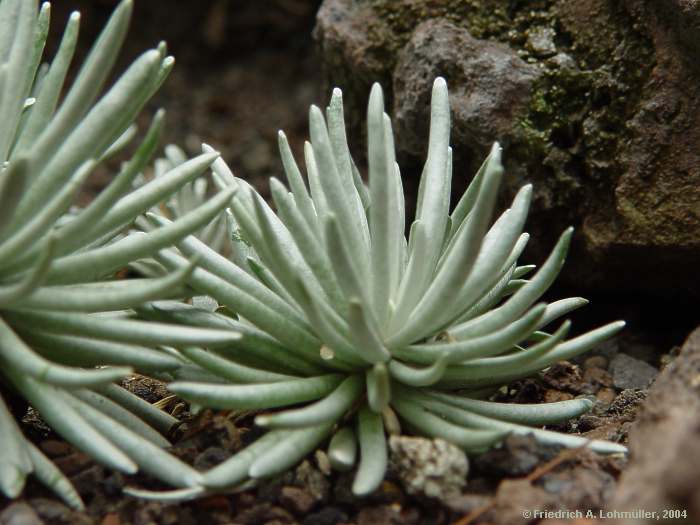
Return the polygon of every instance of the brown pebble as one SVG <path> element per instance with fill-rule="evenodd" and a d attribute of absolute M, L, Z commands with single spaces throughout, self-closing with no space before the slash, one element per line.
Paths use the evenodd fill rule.
<path fill-rule="evenodd" d="M 606 405 L 611 404 L 615 400 L 616 396 L 616 392 L 611 388 L 604 387 L 599 390 L 596 395 L 597 400 Z"/>
<path fill-rule="evenodd" d="M 547 403 L 569 400 L 574 398 L 573 394 L 552 389 L 547 389 L 544 395 L 544 402 Z"/>
<path fill-rule="evenodd" d="M 613 384 L 613 379 L 610 373 L 606 370 L 602 368 L 589 368 L 584 371 L 583 378 L 585 382 L 595 387 L 611 387 Z"/>
<path fill-rule="evenodd" d="M 279 498 L 280 503 L 283 507 L 297 515 L 306 515 L 315 506 L 315 500 L 311 494 L 307 491 L 298 487 L 290 486 L 283 486 Z"/>
<path fill-rule="evenodd" d="M 317 466 L 319 470 L 322 474 L 326 476 L 330 476 L 331 472 L 331 466 L 330 461 L 327 455 L 324 451 L 319 449 L 315 453 L 315 457 Z"/>
<path fill-rule="evenodd" d="M 593 356 L 586 359 L 583 364 L 584 369 L 596 368 L 607 369 L 608 365 L 608 360 L 603 356 Z"/>

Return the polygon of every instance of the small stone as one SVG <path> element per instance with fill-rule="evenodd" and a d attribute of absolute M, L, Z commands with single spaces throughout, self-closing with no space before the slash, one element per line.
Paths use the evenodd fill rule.
<path fill-rule="evenodd" d="M 615 391 L 611 388 L 601 388 L 596 395 L 597 401 L 605 405 L 610 405 L 615 399 L 616 395 Z"/>
<path fill-rule="evenodd" d="M 544 397 L 543 401 L 546 403 L 558 402 L 573 399 L 574 397 L 572 394 L 553 389 L 547 389 L 545 393 L 544 392 Z"/>
<path fill-rule="evenodd" d="M 330 461 L 327 454 L 322 450 L 318 449 L 315 453 L 316 464 L 319 470 L 322 474 L 326 476 L 330 476 L 332 469 Z"/>
<path fill-rule="evenodd" d="M 279 500 L 281 505 L 288 510 L 297 515 L 306 515 L 314 506 L 316 502 L 315 498 L 305 490 L 294 486 L 284 486 L 281 490 Z"/>
<path fill-rule="evenodd" d="M 357 525 L 404 525 L 399 510 L 389 504 L 360 509 L 356 519 Z"/>
<path fill-rule="evenodd" d="M 611 387 L 613 384 L 613 379 L 610 373 L 606 370 L 602 368 L 588 368 L 584 370 L 583 379 L 585 382 L 592 386 L 595 391 L 602 387 Z"/>
<path fill-rule="evenodd" d="M 209 447 L 196 456 L 193 464 L 196 469 L 204 471 L 212 468 L 222 463 L 231 457 L 231 453 L 225 449 L 220 447 Z"/>
<path fill-rule="evenodd" d="M 389 441 L 390 454 L 390 468 L 399 478 L 407 493 L 412 494 L 417 494 L 441 500 L 459 494 L 466 483 L 466 478 L 469 467 L 468 461 L 463 451 L 457 447 L 441 439 L 432 440 L 418 437 L 392 436 Z"/>
<path fill-rule="evenodd" d="M 337 524 L 348 522 L 349 518 L 348 514 L 338 507 L 330 506 L 324 508 L 317 512 L 310 514 L 303 519 L 303 525 L 339 525 Z"/>
<path fill-rule="evenodd" d="M 320 471 L 313 466 L 308 460 L 304 460 L 294 471 L 293 481 L 293 485 L 303 488 L 313 497 L 315 502 L 322 502 L 328 499 L 330 492 L 330 483 L 327 477 Z"/>
<path fill-rule="evenodd" d="M 606 424 L 607 419 L 598 415 L 590 414 L 583 414 L 577 422 L 577 430 L 581 432 L 587 432 L 595 429 L 605 424 Z"/>
<path fill-rule="evenodd" d="M 588 358 L 583 362 L 583 367 L 585 370 L 594 368 L 598 368 L 607 369 L 608 367 L 608 361 L 605 356 L 600 355 L 596 355 Z"/>
<path fill-rule="evenodd" d="M 562 361 L 553 365 L 543 374 L 542 378 L 545 383 L 552 388 L 573 393 L 587 393 L 582 391 L 582 372 L 580 367 L 571 363 L 566 361 Z"/>
<path fill-rule="evenodd" d="M 647 389 L 658 375 L 658 370 L 652 366 L 645 362 L 634 358 L 624 353 L 620 353 L 613 358 L 610 364 L 610 373 L 612 374 L 614 386 L 619 389 L 623 390 L 628 389 Z"/>
<path fill-rule="evenodd" d="M 0 513 L 0 525 L 43 525 L 43 522 L 32 508 L 24 502 L 17 502 L 10 505 Z"/>
<path fill-rule="evenodd" d="M 540 464 L 553 458 L 559 451 L 561 447 L 543 444 L 539 442 L 531 435 L 509 435 L 503 442 L 501 447 L 492 449 L 476 457 L 473 461 L 474 470 L 481 474 L 497 478 L 525 476 Z"/>
<path fill-rule="evenodd" d="M 554 41 L 556 34 L 555 29 L 548 27 L 536 27 L 528 31 L 526 46 L 532 53 L 540 57 L 547 57 L 556 54 L 557 50 Z"/>
<path fill-rule="evenodd" d="M 565 53 L 559 53 L 547 59 L 547 64 L 553 67 L 561 69 L 578 69 L 577 65 L 574 59 L 569 55 Z"/>

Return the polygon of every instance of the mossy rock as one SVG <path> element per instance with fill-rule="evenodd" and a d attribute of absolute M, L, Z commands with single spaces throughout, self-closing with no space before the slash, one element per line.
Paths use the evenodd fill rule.
<path fill-rule="evenodd" d="M 590 286 L 601 291 L 630 292 L 685 299 L 700 297 L 695 267 L 700 254 L 700 69 L 693 61 L 696 41 L 684 34 L 683 28 L 700 17 L 690 18 L 682 1 L 660 6 L 651 0 L 580 0 L 530 0 L 519 2 L 476 0 L 421 2 L 409 0 L 325 0 L 318 14 L 316 35 L 328 83 L 343 88 L 354 136 L 362 136 L 362 113 L 371 82 L 379 81 L 388 92 L 407 188 L 420 173 L 427 128 L 426 97 L 434 75 L 447 77 L 453 98 L 455 185 L 466 184 L 494 139 L 504 143 L 508 182 L 504 203 L 524 181 L 534 182 L 536 192 L 528 230 L 533 234 L 529 256 L 540 261 L 560 231 L 571 223 L 579 232 L 563 278 L 579 286 Z M 355 142 L 359 157 L 365 145 Z"/>

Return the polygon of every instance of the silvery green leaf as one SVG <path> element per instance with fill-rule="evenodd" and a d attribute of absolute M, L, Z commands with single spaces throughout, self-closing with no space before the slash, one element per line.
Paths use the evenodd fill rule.
<path fill-rule="evenodd" d="M 376 489 L 383 479 L 388 460 L 387 448 L 381 416 L 366 408 L 362 408 L 358 416 L 358 428 L 357 432 L 360 451 L 360 459 L 358 469 L 353 482 L 352 490 L 354 494 L 359 496 L 368 494 Z"/>
<path fill-rule="evenodd" d="M 589 400 L 531 406 L 497 403 L 484 400 L 505 382 L 534 374 L 558 360 L 587 350 L 622 328 L 618 322 L 567 341 L 570 324 L 567 320 L 552 334 L 538 330 L 585 303 L 578 298 L 534 305 L 552 283 L 562 265 L 572 231 L 566 231 L 545 264 L 531 276 L 534 266 L 517 265 L 529 237 L 523 230 L 533 189 L 527 184 L 516 195 L 510 208 L 491 223 L 502 173 L 501 150 L 497 144 L 450 215 L 449 208 L 453 160 L 449 140 L 450 112 L 445 81 L 437 78 L 433 86 L 428 154 L 419 189 L 417 214 L 407 240 L 404 234 L 404 198 L 389 116 L 385 114 L 381 88 L 373 86 L 367 116 L 369 190 L 349 153 L 340 90 L 335 89 L 325 114 L 313 106 L 309 114 L 311 140 L 304 147 L 308 189 L 283 132 L 278 135 L 282 162 L 291 191 L 274 178 L 269 183 L 277 214 L 249 184 L 233 175 L 221 158 L 213 162 L 213 180 L 219 188 L 239 188 L 225 219 L 234 254 L 205 244 L 201 231 L 154 255 L 155 268 L 182 269 L 188 257 L 199 259 L 187 286 L 218 301 L 219 309 L 213 312 L 172 301 L 151 303 L 134 309 L 140 317 L 156 322 L 241 332 L 241 338 L 225 346 L 169 348 L 187 362 L 170 373 L 177 379 L 169 387 L 199 409 L 205 407 L 238 410 L 260 410 L 256 424 L 274 429 L 203 476 L 202 490 L 136 493 L 144 497 L 176 501 L 228 488 L 242 489 L 259 479 L 284 472 L 330 437 L 328 452 L 333 466 L 345 471 L 355 464 L 359 440 L 360 461 L 352 492 L 363 496 L 381 484 L 386 468 L 386 433 L 399 435 L 404 427 L 417 434 L 446 439 L 472 453 L 480 453 L 510 434 L 533 432 L 540 441 L 568 446 L 581 446 L 582 439 L 524 426 L 546 424 L 577 416 L 591 408 Z M 189 185 L 162 208 L 175 219 L 203 198 L 203 186 Z M 157 166 L 159 177 L 184 157 L 171 147 L 168 160 Z M 150 234 L 168 219 L 150 214 L 150 224 L 140 219 L 136 224 Z M 603 452 L 621 451 L 617 444 L 594 442 L 593 449 Z M 139 260 L 132 266 L 153 274 L 152 268 Z"/>
<path fill-rule="evenodd" d="M 125 36 L 133 7 L 132 0 L 123 0 L 115 10 L 84 62 L 76 78 L 56 114 L 40 134 L 36 142 L 31 144 L 33 163 L 33 168 L 38 174 L 52 157 L 61 144 L 65 141 L 66 135 L 72 131 L 91 107 L 102 88 L 115 61 Z M 72 56 L 71 44 L 67 44 L 66 55 L 59 55 L 59 60 L 67 62 L 59 68 L 67 67 Z M 60 93 L 65 73 L 57 76 L 52 90 L 56 96 Z M 67 31 L 73 30 L 77 33 L 79 15 L 70 15 L 74 22 L 67 27 Z"/>

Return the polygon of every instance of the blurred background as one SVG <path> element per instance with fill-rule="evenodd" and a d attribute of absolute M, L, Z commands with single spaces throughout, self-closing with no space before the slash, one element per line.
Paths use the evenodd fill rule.
<path fill-rule="evenodd" d="M 268 176 L 281 174 L 277 151 L 277 130 L 284 129 L 298 152 L 303 145 L 308 105 L 317 103 L 321 89 L 319 62 L 314 56 L 312 33 L 320 1 L 298 0 L 245 1 L 207 0 L 194 2 L 185 0 L 166 1 L 136 0 L 129 33 L 116 72 L 124 69 L 135 56 L 165 39 L 170 54 L 176 58 L 176 66 L 163 87 L 142 115 L 141 123 L 145 125 L 155 109 L 162 107 L 167 111 L 166 141 L 175 143 L 191 154 L 199 153 L 203 141 L 219 150 L 236 173 L 262 186 Z M 114 0 L 62 0 L 52 4 L 52 36 L 49 53 L 58 45 L 59 31 L 72 10 L 81 11 L 80 55 L 86 53 L 118 2 Z"/>

